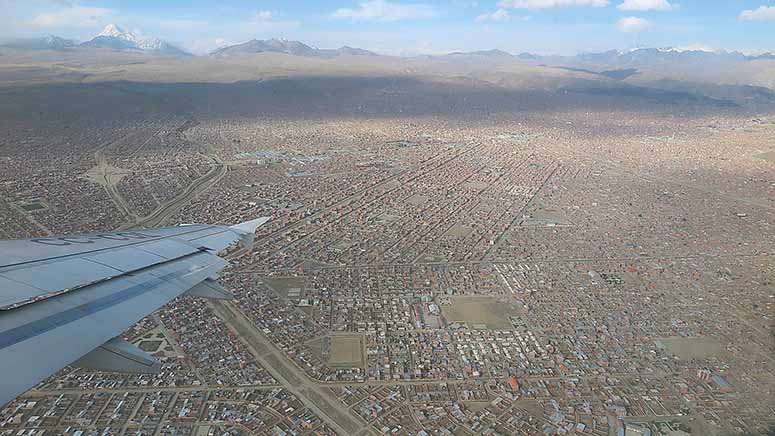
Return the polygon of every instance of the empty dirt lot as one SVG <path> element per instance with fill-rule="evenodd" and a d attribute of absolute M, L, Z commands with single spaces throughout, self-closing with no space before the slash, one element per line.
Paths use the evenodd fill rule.
<path fill-rule="evenodd" d="M 458 322 L 462 322 L 466 323 L 470 326 L 479 325 L 484 325 L 489 329 L 497 330 L 510 329 L 513 327 L 508 317 L 518 315 L 518 311 L 509 304 L 492 297 L 456 297 L 451 299 L 450 304 L 442 306 L 442 312 L 448 323 Z"/>
<path fill-rule="evenodd" d="M 361 336 L 332 336 L 330 339 L 330 350 L 328 364 L 333 367 L 362 367 L 364 363 L 363 354 L 363 345 Z"/>

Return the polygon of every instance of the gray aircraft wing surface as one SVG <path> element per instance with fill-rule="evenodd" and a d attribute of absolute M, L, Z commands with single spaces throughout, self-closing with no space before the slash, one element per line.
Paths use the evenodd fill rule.
<path fill-rule="evenodd" d="M 171 300 L 185 293 L 208 298 L 229 298 L 230 294 L 217 283 L 218 274 L 228 263 L 218 255 L 230 247 L 252 246 L 255 229 L 269 219 L 261 218 L 234 226 L 193 225 L 101 234 L 0 241 L 0 407 L 65 366 L 71 365 L 118 372 L 158 372 L 161 364 L 152 357 L 119 338 L 121 333 Z"/>

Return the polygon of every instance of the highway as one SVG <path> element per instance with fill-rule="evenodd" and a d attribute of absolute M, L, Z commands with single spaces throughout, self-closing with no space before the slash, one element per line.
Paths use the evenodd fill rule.
<path fill-rule="evenodd" d="M 339 434 L 343 436 L 357 434 L 361 434 L 368 429 L 368 425 L 355 415 L 326 388 L 316 383 L 311 383 L 308 377 L 280 351 L 275 347 L 273 343 L 230 302 L 214 301 L 212 305 L 215 311 L 231 328 L 235 330 L 248 346 L 251 352 L 261 364 L 283 387 L 289 390 Z"/>
<path fill-rule="evenodd" d="M 217 183 L 228 173 L 228 166 L 214 159 L 215 163 L 206 174 L 197 179 L 180 194 L 171 200 L 162 205 L 146 217 L 137 218 L 134 222 L 124 224 L 117 230 L 125 230 L 157 227 L 162 225 L 167 220 L 188 204 L 191 200 Z"/>

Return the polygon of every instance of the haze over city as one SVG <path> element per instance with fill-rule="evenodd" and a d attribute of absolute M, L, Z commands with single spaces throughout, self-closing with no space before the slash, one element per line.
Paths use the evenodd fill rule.
<path fill-rule="evenodd" d="M 288 436 L 475 436 L 775 436 L 775 5 L 771 1 L 575 0 L 156 1 L 0 0 L 0 356 L 0 436 Z"/>

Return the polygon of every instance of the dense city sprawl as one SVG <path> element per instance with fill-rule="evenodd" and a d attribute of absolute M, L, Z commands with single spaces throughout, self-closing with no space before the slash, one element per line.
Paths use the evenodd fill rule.
<path fill-rule="evenodd" d="M 189 223 L 231 224 L 266 215 L 272 220 L 258 229 L 253 250 L 237 253 L 221 281 L 237 296 L 227 303 L 182 296 L 126 332 L 125 337 L 164 362 L 159 375 L 131 375 L 67 368 L 0 410 L 0 436 L 10 436 L 436 435 L 760 435 L 775 430 L 775 261 L 775 118 L 729 113 L 673 114 L 684 109 L 658 103 L 641 110 L 495 111 L 489 116 L 463 117 L 383 115 L 378 107 L 364 116 L 310 117 L 216 114 L 144 109 L 142 99 L 130 103 L 91 123 L 66 115 L 39 126 L 22 111 L 5 119 L 0 144 L 0 236 L 6 239 Z"/>

